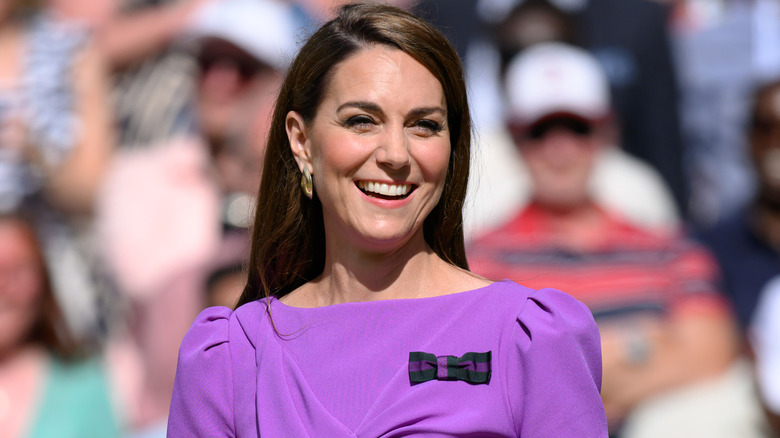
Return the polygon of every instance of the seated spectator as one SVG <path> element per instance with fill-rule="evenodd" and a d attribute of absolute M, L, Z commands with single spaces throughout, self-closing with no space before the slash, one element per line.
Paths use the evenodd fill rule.
<path fill-rule="evenodd" d="M 701 240 L 713 250 L 721 267 L 726 293 L 736 311 L 747 342 L 746 346 L 756 361 L 756 376 L 761 397 L 767 416 L 780 433 L 780 390 L 778 360 L 780 334 L 777 330 L 778 292 L 780 245 L 780 151 L 780 81 L 776 80 L 756 89 L 751 112 L 748 135 L 750 150 L 758 187 L 752 201 L 733 214 L 700 234 Z"/>
<path fill-rule="evenodd" d="M 592 61 L 569 66 L 575 69 L 568 73 L 572 78 L 580 76 L 579 82 L 572 82 L 572 86 L 584 90 L 590 90 L 590 98 L 609 109 L 610 124 L 609 147 L 600 148 L 591 180 L 592 194 L 599 203 L 622 215 L 630 222 L 645 228 L 666 232 L 674 230 L 679 226 L 679 217 L 672 194 L 660 173 L 646 162 L 625 152 L 623 146 L 623 137 L 618 135 L 620 114 L 616 114 L 610 102 L 610 90 L 605 70 Z M 478 155 L 472 172 L 475 190 L 470 191 L 465 213 L 467 237 L 472 237 L 481 229 L 499 225 L 510 217 L 513 212 L 528 202 L 532 191 L 522 157 L 517 151 L 501 117 L 491 115 L 480 123 L 481 135 L 477 137 L 479 147 L 475 148 Z M 496 77 L 505 75 L 507 64 L 513 56 L 538 44 L 553 42 L 566 43 L 574 39 L 576 21 L 547 0 L 526 0 L 513 7 L 492 29 L 493 42 L 496 47 Z M 493 75 L 477 74 L 475 87 L 484 86 L 484 77 Z M 544 95 L 531 86 L 530 91 L 538 97 Z M 589 72 L 599 68 L 599 74 L 594 75 Z M 477 99 L 477 112 L 481 100 Z M 583 94 L 575 89 L 578 96 Z"/>
<path fill-rule="evenodd" d="M 85 33 L 40 11 L 24 7 L 24 1 L 5 2 L 0 9 L 0 125 L 0 210 L 10 211 L 17 208 L 38 190 L 43 189 L 51 203 L 68 212 L 85 213 L 91 209 L 112 144 L 105 71 L 100 57 L 90 45 Z"/>
<path fill-rule="evenodd" d="M 30 223 L 18 216 L 3 213 L 0 217 L 0 370 L 0 436 L 7 438 L 30 437 L 115 437 L 119 435 L 121 418 L 113 398 L 109 377 L 100 361 L 86 358 L 83 351 L 70 335 L 53 290 L 41 248 Z"/>
<path fill-rule="evenodd" d="M 674 197 L 677 212 L 687 217 L 687 185 L 683 165 L 685 150 L 679 133 L 678 96 L 676 75 L 667 28 L 668 7 L 648 0 L 479 0 L 480 15 L 489 23 L 499 26 L 499 38 L 507 38 L 497 44 L 502 51 L 520 48 L 533 39 L 556 37 L 558 42 L 570 42 L 585 49 L 596 57 L 604 67 L 612 93 L 612 108 L 618 116 L 615 122 L 620 128 L 622 149 L 648 164 L 660 174 Z M 559 20 L 562 15 L 569 18 L 571 29 L 562 29 Z M 547 12 L 556 8 L 559 13 L 551 15 Z M 519 20 L 518 14 L 525 15 L 525 19 Z"/>
<path fill-rule="evenodd" d="M 36 2 L 13 0 L 0 4 L 0 212 L 26 211 L 40 234 L 55 287 L 67 321 L 77 337 L 90 337 L 97 324 L 97 312 L 94 305 L 97 296 L 91 259 L 91 246 L 88 242 L 90 216 L 114 143 L 106 72 L 101 58 L 83 29 L 61 21 Z"/>
<path fill-rule="evenodd" d="M 125 150 L 118 154 L 109 172 L 99 205 L 98 218 L 102 248 L 127 304 L 127 328 L 117 324 L 116 337 L 121 339 L 122 353 L 147 367 L 139 371 L 146 389 L 143 402 L 136 405 L 137 416 L 143 417 L 149 426 L 164 427 L 172 389 L 179 344 L 195 317 L 211 298 L 232 306 L 241 290 L 233 287 L 242 274 L 239 269 L 248 249 L 248 236 L 244 231 L 249 222 L 260 177 L 266 132 L 279 84 L 294 46 L 294 30 L 287 6 L 274 0 L 221 0 L 209 4 L 194 18 L 187 31 L 201 70 L 193 98 L 196 102 L 197 118 L 202 125 L 202 138 L 177 139 L 144 148 Z"/>
<path fill-rule="evenodd" d="M 241 103 L 251 99 L 256 94 L 269 94 L 274 97 L 281 84 L 281 72 L 285 71 L 295 50 L 295 23 L 292 8 L 277 0 L 227 0 L 209 4 L 196 14 L 186 33 L 194 38 L 196 61 L 199 67 L 195 97 L 197 122 L 201 133 L 212 149 L 220 147 L 230 133 L 230 122 L 233 118 L 240 117 Z"/>
<path fill-rule="evenodd" d="M 736 311 L 740 325 L 743 329 L 747 327 L 754 315 L 759 295 L 769 281 L 780 273 L 780 191 L 780 81 L 775 81 L 760 88 L 755 95 L 749 127 L 749 142 L 758 188 L 752 202 L 710 228 L 703 231 L 699 236 L 705 245 L 709 247 L 715 255 L 723 273 L 724 288 Z"/>
<path fill-rule="evenodd" d="M 472 271 L 491 279 L 507 278 L 531 287 L 545 285 L 564 290 L 591 307 L 602 334 L 603 376 L 602 396 L 612 431 L 617 432 L 625 424 L 624 437 L 649 436 L 635 423 L 635 416 L 649 401 L 701 382 L 719 382 L 734 365 L 737 351 L 733 322 L 726 301 L 713 286 L 718 272 L 708 253 L 688 240 L 651 233 L 634 226 L 597 202 L 589 188 L 598 152 L 607 145 L 614 134 L 613 120 L 590 75 L 599 76 L 599 70 L 583 68 L 593 62 L 583 51 L 559 44 L 542 44 L 526 51 L 508 65 L 506 86 L 511 116 L 509 124 L 517 147 L 526 164 L 533 187 L 532 202 L 507 223 L 477 238 L 467 250 Z M 686 412 L 682 419 L 667 422 L 673 433 L 653 436 L 751 436 L 750 427 L 726 408 L 700 416 L 695 413 L 699 401 L 675 406 L 677 411 Z M 742 403 L 730 392 L 711 390 L 706 398 Z M 644 425 L 669 419 L 660 414 Z"/>
<path fill-rule="evenodd" d="M 112 73 L 112 97 L 118 147 L 142 147 L 193 131 L 194 127 L 189 91 L 193 84 L 194 63 L 189 55 L 175 44 L 198 11 L 212 0 L 81 0 L 45 0 L 47 6 L 58 19 L 84 27 L 90 32 L 96 48 Z"/>

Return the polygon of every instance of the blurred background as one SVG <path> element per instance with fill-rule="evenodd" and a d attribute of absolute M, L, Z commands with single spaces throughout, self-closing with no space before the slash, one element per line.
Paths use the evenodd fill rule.
<path fill-rule="evenodd" d="M 561 288 L 590 305 L 602 330 L 605 368 L 603 395 L 613 437 L 773 437 L 780 433 L 780 51 L 780 0 L 398 0 L 389 2 L 428 19 L 445 33 L 459 52 L 466 71 L 474 127 L 473 164 L 465 215 L 465 232 L 474 271 L 495 279 L 534 276 L 547 286 L 567 277 Z M 252 218 L 274 98 L 297 47 L 343 2 L 329 0 L 0 0 L 0 437 L 163 437 L 180 340 L 199 311 L 210 305 L 233 306 L 242 290 Z M 569 215 L 567 231 L 513 225 L 525 213 L 575 211 L 558 201 L 575 186 L 607 223 Z M 552 44 L 563 48 L 542 62 L 534 50 Z M 572 56 L 583 61 L 569 68 Z"/>

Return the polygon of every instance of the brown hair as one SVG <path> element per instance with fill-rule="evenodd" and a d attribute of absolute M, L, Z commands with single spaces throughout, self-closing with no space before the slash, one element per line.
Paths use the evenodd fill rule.
<path fill-rule="evenodd" d="M 31 221 L 21 214 L 9 213 L 0 214 L 0 224 L 9 224 L 17 228 L 25 237 L 32 247 L 38 267 L 42 289 L 41 293 L 40 312 L 27 338 L 23 342 L 30 343 L 35 343 L 43 346 L 50 352 L 62 359 L 70 359 L 77 358 L 81 352 L 67 325 L 54 293 L 48 269 L 39 240 Z"/>
<path fill-rule="evenodd" d="M 314 33 L 297 54 L 282 85 L 275 109 L 268 141 L 254 224 L 248 272 L 248 280 L 238 305 L 272 295 L 280 297 L 319 275 L 324 268 L 325 240 L 321 204 L 316 196 L 311 200 L 305 198 L 300 188 L 301 174 L 292 154 L 285 128 L 285 119 L 289 111 L 297 111 L 307 124 L 313 120 L 335 66 L 357 52 L 373 45 L 385 45 L 401 50 L 425 66 L 441 83 L 446 101 L 451 138 L 451 151 L 448 170 L 441 198 L 424 222 L 423 229 L 426 242 L 442 259 L 456 266 L 467 269 L 463 235 L 462 211 L 469 172 L 471 125 L 462 66 L 455 50 L 441 33 L 421 19 L 393 6 L 374 4 L 351 4 L 342 7 L 337 16 Z"/>

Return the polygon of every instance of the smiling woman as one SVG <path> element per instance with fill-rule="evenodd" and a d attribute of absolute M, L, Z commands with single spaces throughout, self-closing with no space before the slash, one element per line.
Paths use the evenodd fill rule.
<path fill-rule="evenodd" d="M 492 283 L 469 272 L 464 251 L 461 210 L 466 192 L 470 150 L 470 120 L 462 69 L 455 51 L 440 33 L 418 18 L 391 6 L 359 4 L 346 6 L 310 38 L 293 61 L 277 101 L 269 137 L 254 227 L 247 283 L 237 309 L 211 308 L 199 315 L 182 344 L 167 436 L 308 436 L 351 437 L 404 436 L 606 436 L 606 422 L 600 398 L 600 356 L 598 331 L 588 310 L 568 295 L 551 289 L 534 291 L 510 282 Z"/>
<path fill-rule="evenodd" d="M 322 207 L 326 244 L 326 269 L 337 263 L 351 263 L 341 251 L 347 251 L 360 260 L 407 243 L 416 246 L 415 253 L 425 248 L 422 223 L 439 201 L 445 181 L 451 149 L 445 98 L 439 81 L 419 62 L 400 50 L 382 45 L 373 45 L 359 51 L 333 69 L 329 84 L 313 120 L 307 124 L 299 113 L 292 111 L 287 114 L 287 132 L 299 169 L 306 167 L 315 180 L 314 187 Z"/>

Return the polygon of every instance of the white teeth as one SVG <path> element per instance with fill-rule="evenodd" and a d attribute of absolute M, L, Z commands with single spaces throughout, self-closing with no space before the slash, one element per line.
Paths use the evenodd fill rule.
<path fill-rule="evenodd" d="M 410 185 L 407 184 L 389 185 L 385 183 L 360 181 L 358 183 L 359 188 L 365 191 L 380 194 L 386 196 L 403 196 L 410 192 Z"/>

